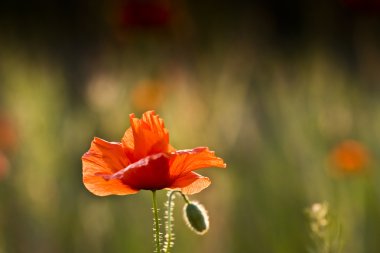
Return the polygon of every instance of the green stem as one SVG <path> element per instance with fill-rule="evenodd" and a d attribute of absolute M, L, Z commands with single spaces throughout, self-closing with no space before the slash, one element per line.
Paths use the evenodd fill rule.
<path fill-rule="evenodd" d="M 171 212 L 172 210 L 171 204 L 172 206 L 172 198 L 177 191 L 172 191 L 169 196 L 168 199 L 168 213 L 167 217 L 168 217 L 167 231 L 168 235 L 167 240 L 167 245 L 165 253 L 169 253 L 170 251 L 172 236 L 172 230 L 171 226 L 172 216 Z"/>
<path fill-rule="evenodd" d="M 185 195 L 180 191 L 178 191 L 182 196 L 184 200 L 187 204 L 190 204 L 190 202 L 187 196 Z"/>
<path fill-rule="evenodd" d="M 176 193 L 180 193 L 182 196 L 185 202 L 188 204 L 190 203 L 186 195 L 185 195 L 180 191 L 172 191 L 169 196 L 168 199 L 168 213 L 167 218 L 168 216 L 168 220 L 167 229 L 168 227 L 167 236 L 167 240 L 166 245 L 167 245 L 165 253 L 170 253 L 170 247 L 172 239 L 172 231 L 171 227 L 172 217 L 171 210 L 172 212 L 171 204 L 172 206 L 172 198 Z"/>
<path fill-rule="evenodd" d="M 158 211 L 157 207 L 156 192 L 155 190 L 152 190 L 153 196 L 152 203 L 153 201 L 153 209 L 154 217 L 155 235 L 155 239 L 154 237 L 156 244 L 156 251 L 157 253 L 161 252 L 160 245 L 160 235 L 159 226 Z"/>

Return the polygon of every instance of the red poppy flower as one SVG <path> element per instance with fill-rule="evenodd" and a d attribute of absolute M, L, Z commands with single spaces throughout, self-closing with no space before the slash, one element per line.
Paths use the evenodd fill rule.
<path fill-rule="evenodd" d="M 363 170 L 368 166 L 370 158 L 369 152 L 364 145 L 357 141 L 351 140 L 345 140 L 337 145 L 331 152 L 331 161 L 334 167 L 338 169 L 342 172 L 358 172 Z"/>
<path fill-rule="evenodd" d="M 179 189 L 185 194 L 193 194 L 199 192 L 209 186 L 211 180 L 192 171 L 208 167 L 217 167 L 224 168 L 226 165 L 221 158 L 215 156 L 214 152 L 210 151 L 207 147 L 198 147 L 193 149 L 181 150 L 174 149 L 169 143 L 169 134 L 162 119 L 152 111 L 148 111 L 143 114 L 142 119 L 135 118 L 134 114 L 130 114 L 130 120 L 131 126 L 125 133 L 120 143 L 118 142 L 108 142 L 99 138 L 94 138 L 89 151 L 82 156 L 83 168 L 83 181 L 87 189 L 96 195 L 103 196 L 114 194 L 119 195 L 133 194 L 141 190 Z"/>
<path fill-rule="evenodd" d="M 0 151 L 0 181 L 6 177 L 8 173 L 9 167 L 9 162 L 6 156 Z"/>
<path fill-rule="evenodd" d="M 167 26 L 171 23 L 172 14 L 168 4 L 161 1 L 152 0 L 150 1 L 129 0 L 122 8 L 121 19 L 122 25 L 126 28 L 158 28 Z"/>

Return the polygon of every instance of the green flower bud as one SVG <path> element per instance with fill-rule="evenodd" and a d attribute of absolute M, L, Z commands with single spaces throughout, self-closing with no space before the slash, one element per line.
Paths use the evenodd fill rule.
<path fill-rule="evenodd" d="M 183 211 L 184 215 L 184 218 L 188 227 L 196 233 L 201 235 L 205 234 L 208 230 L 209 226 L 209 220 L 207 212 L 204 207 L 200 204 L 196 202 L 190 202 L 192 203 L 187 203 L 184 207 Z"/>

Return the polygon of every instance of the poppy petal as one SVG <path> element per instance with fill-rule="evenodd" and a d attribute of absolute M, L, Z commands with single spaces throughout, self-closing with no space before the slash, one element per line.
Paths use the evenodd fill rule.
<path fill-rule="evenodd" d="M 202 176 L 194 172 L 191 172 L 177 179 L 176 179 L 170 187 L 167 188 L 172 189 L 177 189 L 179 188 L 182 192 L 183 193 L 189 195 L 197 193 L 208 187 L 211 183 L 210 179 L 207 177 Z"/>
<path fill-rule="evenodd" d="M 83 181 L 87 189 L 91 192 L 97 195 L 102 196 L 113 194 L 123 195 L 135 193 L 138 191 L 130 187 L 130 186 L 123 184 L 121 180 L 112 180 L 108 181 L 103 179 L 102 175 L 110 175 L 127 166 L 130 163 L 125 155 L 121 143 L 108 142 L 99 138 L 94 138 L 89 151 L 82 156 L 83 170 Z"/>
<path fill-rule="evenodd" d="M 118 179 L 122 180 L 125 184 L 129 185 L 136 189 L 153 190 L 159 190 L 168 187 L 172 181 L 170 177 L 169 170 L 169 163 L 170 155 L 165 153 L 158 153 L 144 158 L 111 175 L 106 175 L 102 176 L 107 180 Z"/>
<path fill-rule="evenodd" d="M 121 141 L 125 152 L 128 158 L 133 161 L 134 160 L 133 156 L 135 144 L 134 146 L 134 140 L 132 128 L 131 127 L 127 129 Z"/>
<path fill-rule="evenodd" d="M 134 162 L 146 156 L 154 154 L 163 152 L 167 152 L 169 147 L 169 135 L 167 130 L 165 129 L 163 120 L 156 115 L 154 111 L 148 111 L 143 114 L 142 119 L 135 118 L 134 114 L 130 114 L 130 121 L 132 132 L 132 136 L 128 129 L 122 141 L 124 146 L 131 150 L 134 149 Z M 132 146 L 131 139 L 133 136 L 133 144 Z"/>
<path fill-rule="evenodd" d="M 99 138 L 95 137 L 91 144 L 91 146 L 88 152 L 84 154 L 82 158 L 93 162 L 97 164 L 105 169 L 109 172 L 114 173 L 124 168 L 130 164 L 128 158 L 124 155 L 124 151 L 122 147 L 121 143 L 113 142 L 109 142 Z"/>
<path fill-rule="evenodd" d="M 181 175 L 187 174 L 191 171 L 204 168 L 211 167 L 215 167 L 224 168 L 227 166 L 221 158 L 215 156 L 214 152 L 209 150 L 207 147 L 197 147 L 197 148 L 186 150 L 178 150 L 174 152 L 175 155 L 171 157 L 170 172 L 171 176 L 175 178 Z"/>
<path fill-rule="evenodd" d="M 107 181 L 103 177 L 99 176 L 83 175 L 83 181 L 85 186 L 88 190 L 94 194 L 99 196 L 118 195 L 125 195 L 134 194 L 138 192 L 138 190 L 134 189 L 129 186 L 124 184 L 121 180 L 116 179 Z"/>

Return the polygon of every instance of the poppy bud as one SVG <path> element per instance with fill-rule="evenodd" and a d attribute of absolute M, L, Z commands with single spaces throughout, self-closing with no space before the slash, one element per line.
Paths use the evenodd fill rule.
<path fill-rule="evenodd" d="M 209 226 L 209 220 L 207 212 L 204 207 L 200 204 L 196 202 L 190 202 L 192 203 L 187 203 L 184 207 L 183 212 L 184 210 L 184 218 L 189 228 L 195 232 L 196 233 L 201 235 L 205 234 L 208 230 Z"/>

